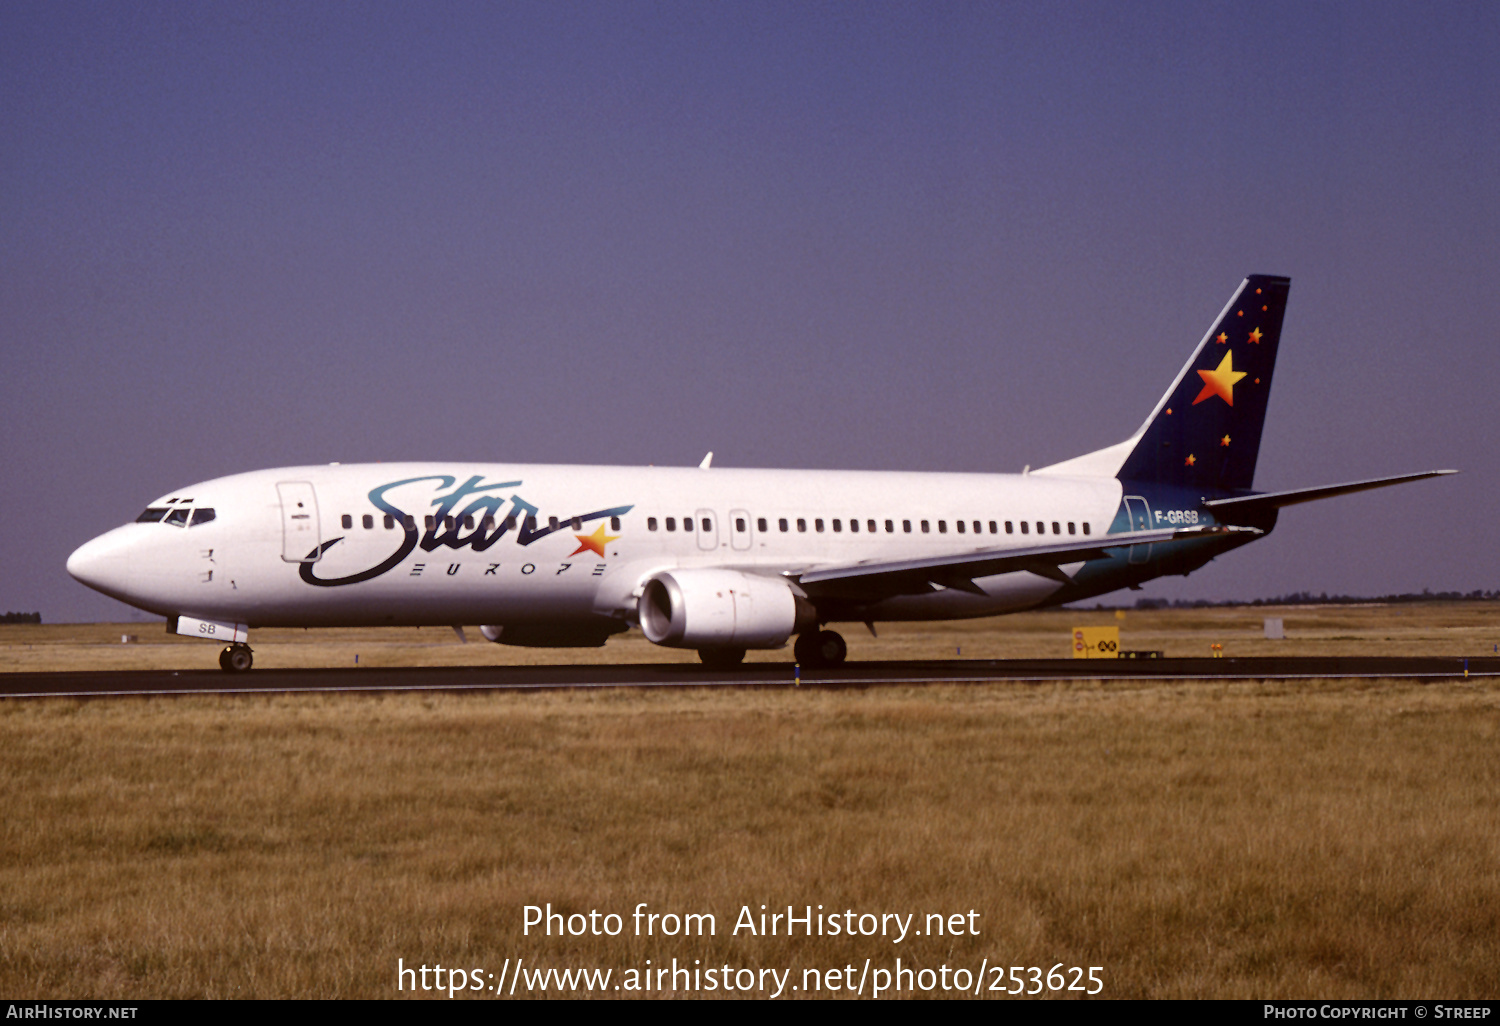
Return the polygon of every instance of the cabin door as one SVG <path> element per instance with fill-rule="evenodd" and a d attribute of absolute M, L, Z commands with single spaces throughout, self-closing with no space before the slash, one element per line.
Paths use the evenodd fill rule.
<path fill-rule="evenodd" d="M 1149 508 L 1144 498 L 1139 496 L 1126 496 L 1124 500 L 1130 521 L 1131 532 L 1149 530 L 1151 525 Z M 1132 564 L 1143 564 L 1149 560 L 1151 546 L 1147 544 L 1130 546 L 1128 561 Z"/>
<path fill-rule="evenodd" d="M 276 486 L 280 499 L 283 536 L 283 561 L 295 563 L 317 562 L 321 557 L 321 543 L 318 510 L 313 486 L 308 482 L 279 482 Z"/>

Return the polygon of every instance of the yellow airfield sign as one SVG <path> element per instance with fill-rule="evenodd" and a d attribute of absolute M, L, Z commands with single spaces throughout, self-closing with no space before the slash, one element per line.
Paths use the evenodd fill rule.
<path fill-rule="evenodd" d="M 1119 626 L 1109 627 L 1078 627 L 1073 630 L 1073 658 L 1118 658 L 1119 646 Z"/>

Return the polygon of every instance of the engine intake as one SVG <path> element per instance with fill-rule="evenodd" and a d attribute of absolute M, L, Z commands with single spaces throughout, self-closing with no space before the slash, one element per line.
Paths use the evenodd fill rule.
<path fill-rule="evenodd" d="M 720 569 L 696 568 L 659 572 L 646 580 L 638 607 L 641 626 L 648 640 L 667 647 L 690 648 L 778 648 L 785 644 L 792 633 L 817 622 L 816 610 L 783 579 Z"/>

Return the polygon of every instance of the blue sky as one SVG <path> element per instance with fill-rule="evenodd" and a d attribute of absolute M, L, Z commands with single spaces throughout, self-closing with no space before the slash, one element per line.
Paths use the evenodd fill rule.
<path fill-rule="evenodd" d="M 125 608 L 70 581 L 66 554 L 177 486 L 262 466 L 405 459 L 692 465 L 712 448 L 718 465 L 1005 471 L 1046 464 L 1117 441 L 1137 428 L 1244 274 L 1286 274 L 1294 279 L 1256 485 L 1269 490 L 1453 466 L 1462 476 L 1286 510 L 1274 536 L 1143 594 L 1177 598 L 1495 587 L 1496 381 L 1500 228 L 1500 9 L 1491 4 L 89 4 L 12 2 L 0 7 L 0 409 L 5 433 L 0 609 L 40 610 L 48 621 L 122 618 Z"/>

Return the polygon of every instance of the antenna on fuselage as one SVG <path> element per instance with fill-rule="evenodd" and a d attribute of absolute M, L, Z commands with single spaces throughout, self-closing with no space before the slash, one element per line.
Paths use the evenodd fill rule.
<path fill-rule="evenodd" d="M 699 465 L 699 469 L 706 470 L 710 469 L 713 453 L 712 451 L 708 451 Z"/>

